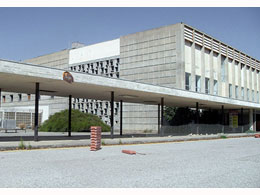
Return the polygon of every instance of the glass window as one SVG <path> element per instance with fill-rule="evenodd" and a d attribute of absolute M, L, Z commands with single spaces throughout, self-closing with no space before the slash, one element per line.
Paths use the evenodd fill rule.
<path fill-rule="evenodd" d="M 218 84 L 217 80 L 214 80 L 214 93 L 212 94 L 217 95 L 218 95 Z"/>
<path fill-rule="evenodd" d="M 10 99 L 12 103 L 13 101 L 13 95 L 10 95 Z"/>
<path fill-rule="evenodd" d="M 232 98 L 232 84 L 229 84 L 229 98 Z"/>
<path fill-rule="evenodd" d="M 254 102 L 255 101 L 254 97 L 255 95 L 254 94 L 254 90 L 252 90 L 252 101 Z"/>
<path fill-rule="evenodd" d="M 235 89 L 235 98 L 238 99 L 238 86 L 236 86 Z"/>
<path fill-rule="evenodd" d="M 205 78 L 205 93 L 208 94 L 210 93 L 210 79 L 209 78 Z"/>
<path fill-rule="evenodd" d="M 259 103 L 259 92 L 257 92 L 257 103 Z"/>
<path fill-rule="evenodd" d="M 189 73 L 185 73 L 185 88 L 186 90 L 190 90 L 191 88 L 190 84 L 191 84 L 190 80 L 191 78 L 191 74 Z"/>
<path fill-rule="evenodd" d="M 201 77 L 197 75 L 196 76 L 196 92 L 200 92 L 201 88 L 201 83 L 200 80 L 201 82 Z"/>
<path fill-rule="evenodd" d="M 250 93 L 248 88 L 247 91 L 247 101 L 249 101 Z"/>
<path fill-rule="evenodd" d="M 243 101 L 244 99 L 244 87 L 242 87 L 241 90 L 241 97 Z"/>
<path fill-rule="evenodd" d="M 22 101 L 22 94 L 18 94 L 18 101 Z"/>

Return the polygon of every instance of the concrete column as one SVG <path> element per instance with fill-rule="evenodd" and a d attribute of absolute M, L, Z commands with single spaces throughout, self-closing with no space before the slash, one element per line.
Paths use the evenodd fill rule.
<path fill-rule="evenodd" d="M 235 60 L 232 60 L 232 98 L 236 98 L 236 93 L 235 92 L 236 86 L 235 77 L 237 76 L 235 70 Z"/>
<path fill-rule="evenodd" d="M 238 75 L 236 75 L 238 78 L 238 99 L 242 100 L 241 99 L 241 64 L 239 61 L 238 66 Z"/>
<path fill-rule="evenodd" d="M 196 129 L 198 135 L 199 133 L 199 104 L 200 103 L 196 102 L 196 127 L 197 125 Z"/>
<path fill-rule="evenodd" d="M 120 136 L 122 136 L 122 132 L 123 122 L 123 102 L 124 101 L 120 100 Z"/>
<path fill-rule="evenodd" d="M 249 101 L 252 101 L 252 95 L 253 97 L 252 88 L 252 83 L 253 85 L 252 80 L 252 67 L 250 67 L 249 70 L 249 78 L 246 79 L 249 79 L 249 93 L 250 91 Z"/>
<path fill-rule="evenodd" d="M 254 119 L 254 114 L 253 109 L 249 109 L 249 129 L 253 131 L 254 129 L 254 120 L 253 117 Z"/>
<path fill-rule="evenodd" d="M 111 128 L 111 138 L 113 138 L 114 134 L 114 93 L 112 90 L 111 95 L 111 116 L 110 120 Z"/>
<path fill-rule="evenodd" d="M 210 94 L 213 94 L 214 90 L 214 81 L 213 66 L 213 50 L 211 50 L 210 53 L 210 65 L 209 63 L 210 71 Z"/>
<path fill-rule="evenodd" d="M 40 96 L 39 89 L 39 83 L 36 83 L 35 88 L 35 116 L 34 127 L 35 125 L 34 130 L 34 141 L 38 141 L 38 124 L 39 108 L 39 94 Z"/>
<path fill-rule="evenodd" d="M 69 104 L 68 119 L 68 135 L 70 138 L 71 134 L 71 105 L 72 107 L 71 103 L 72 105 L 71 99 L 72 101 L 72 97 L 73 96 L 69 95 Z"/>
<path fill-rule="evenodd" d="M 226 97 L 229 97 L 229 74 L 228 61 L 228 57 L 226 57 L 225 60 L 224 64 L 225 68 L 225 84 L 224 82 L 225 88 L 225 93 Z"/>
<path fill-rule="evenodd" d="M 247 82 L 247 67 L 245 64 L 244 69 L 244 100 L 248 101 L 247 100 L 247 87 L 248 89 Z"/>
<path fill-rule="evenodd" d="M 222 86 L 221 71 L 221 56 L 220 51 L 217 58 L 218 68 L 217 75 L 218 89 L 218 96 L 222 96 L 223 94 L 222 90 Z"/>
<path fill-rule="evenodd" d="M 191 91 L 195 91 L 196 81 L 195 73 L 196 69 L 195 64 L 195 43 L 192 43 L 191 48 Z"/>
<path fill-rule="evenodd" d="M 161 124 L 160 135 L 163 135 L 164 134 L 163 130 L 164 120 L 164 98 L 161 98 Z"/>
<path fill-rule="evenodd" d="M 201 92 L 204 93 L 205 93 L 205 49 L 206 48 L 202 47 L 201 52 Z"/>

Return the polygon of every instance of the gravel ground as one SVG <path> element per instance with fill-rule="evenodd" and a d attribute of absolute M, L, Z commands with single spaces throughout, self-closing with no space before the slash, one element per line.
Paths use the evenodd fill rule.
<path fill-rule="evenodd" d="M 22 151 L 18 151 L 0 152 L 0 188 L 7 187 L 86 187 L 144 187 L 203 187 L 253 187 L 260 188 L 260 139 L 250 138 L 236 138 L 228 139 L 157 144 L 133 145 L 107 146 L 103 146 L 101 150 L 96 152 L 91 152 L 88 147 L 82 148 L 53 149 Z M 147 154 L 128 155 L 121 153 L 121 149 L 128 149 Z"/>

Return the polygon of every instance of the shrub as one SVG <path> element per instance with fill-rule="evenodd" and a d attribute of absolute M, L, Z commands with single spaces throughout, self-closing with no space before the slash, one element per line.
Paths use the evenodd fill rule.
<path fill-rule="evenodd" d="M 103 122 L 98 116 L 90 114 L 84 113 L 78 110 L 72 110 L 71 121 L 71 131 L 76 132 L 82 132 L 89 131 L 90 127 L 93 126 L 101 126 L 103 132 L 108 131 L 110 131 L 110 127 Z M 48 120 L 47 120 L 41 125 L 39 129 L 40 131 L 53 132 L 63 132 L 67 131 L 68 127 L 68 110 L 65 110 L 58 112 L 53 115 L 50 116 Z"/>

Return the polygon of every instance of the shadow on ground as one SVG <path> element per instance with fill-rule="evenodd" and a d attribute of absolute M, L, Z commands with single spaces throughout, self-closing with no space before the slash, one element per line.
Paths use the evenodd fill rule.
<path fill-rule="evenodd" d="M 75 140 L 90 139 L 90 135 L 73 135 L 73 132 L 71 138 L 70 136 L 69 138 L 67 134 L 61 135 L 39 135 L 38 138 L 39 141 L 45 141 L 64 140 Z M 7 142 L 16 141 L 20 141 L 21 137 L 24 141 L 34 141 L 34 136 L 28 135 L 17 135 L 14 133 L 7 133 L 11 135 L 9 136 L 10 135 L 1 136 L 0 134 L 0 142 Z M 155 137 L 159 135 L 157 134 L 126 134 L 121 136 L 119 135 L 114 135 L 113 138 L 123 138 L 142 137 Z M 105 139 L 110 139 L 111 137 L 111 135 L 102 135 L 102 138 Z"/>

